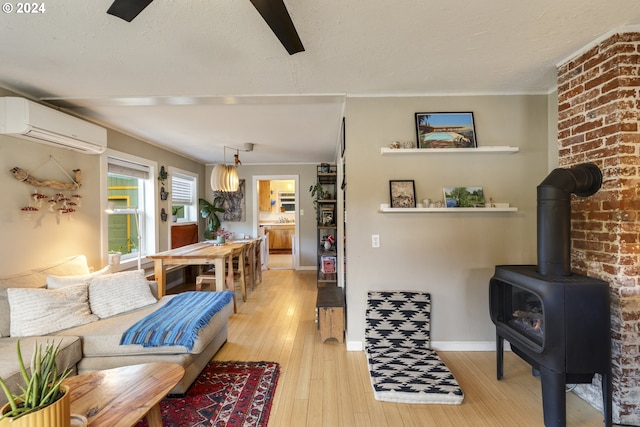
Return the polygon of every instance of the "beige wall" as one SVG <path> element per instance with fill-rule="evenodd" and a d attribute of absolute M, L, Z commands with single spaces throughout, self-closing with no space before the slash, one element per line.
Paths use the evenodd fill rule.
<path fill-rule="evenodd" d="M 7 275 L 45 264 L 70 255 L 85 254 L 91 266 L 97 269 L 106 263 L 106 255 L 101 253 L 100 221 L 104 207 L 100 199 L 100 156 L 83 154 L 0 134 L 0 185 L 3 201 L 0 205 L 0 234 L 2 241 L 0 248 L 0 275 Z M 62 171 L 49 160 L 51 155 L 70 175 L 74 169 L 81 169 L 83 177 L 82 186 L 78 192 L 82 197 L 82 206 L 72 217 L 57 221 L 54 214 L 37 215 L 36 220 L 27 222 L 22 219 L 20 208 L 29 204 L 29 196 L 36 188 L 15 180 L 9 170 L 16 166 L 31 172 L 38 179 L 68 180 Z M 198 163 L 115 131 L 108 130 L 108 147 L 120 151 L 146 158 L 166 167 L 172 166 L 200 174 L 201 178 L 200 187 L 201 195 L 204 190 L 204 166 Z M 163 223 L 158 220 L 160 225 L 159 250 L 167 250 L 170 221 Z M 15 96 L 15 94 L 0 88 L 0 96 Z M 158 208 L 168 206 L 167 202 L 159 202 Z M 42 188 L 43 193 L 52 193 L 50 188 Z"/>
<path fill-rule="evenodd" d="M 366 294 L 367 290 L 422 290 L 432 293 L 432 340 L 439 342 L 463 342 L 463 347 L 473 342 L 494 342 L 495 330 L 488 316 L 488 282 L 496 264 L 536 263 L 536 187 L 547 174 L 548 131 L 547 96 L 502 96 L 371 98 L 348 98 L 346 111 L 347 217 L 347 339 L 352 349 L 363 340 Z M 394 141 L 415 141 L 414 112 L 473 111 L 479 146 L 507 145 L 520 147 L 518 154 L 433 154 L 382 156 L 379 149 Z M 486 196 L 519 208 L 517 213 L 415 213 L 401 214 L 379 213 L 378 207 L 389 200 L 389 181 L 393 179 L 414 179 L 418 200 L 425 198 L 440 199 L 443 186 L 483 186 Z M 371 248 L 371 234 L 380 234 L 381 248 Z"/>

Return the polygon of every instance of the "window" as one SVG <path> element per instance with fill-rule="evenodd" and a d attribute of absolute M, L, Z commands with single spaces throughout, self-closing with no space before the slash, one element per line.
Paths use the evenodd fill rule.
<path fill-rule="evenodd" d="M 155 215 L 153 215 L 155 203 L 155 162 L 122 153 L 117 153 L 109 149 L 106 159 L 106 200 L 109 208 L 113 208 L 107 216 L 103 230 L 106 236 L 106 248 L 108 252 L 116 251 L 122 254 L 120 264 L 126 268 L 134 265 L 139 256 L 143 258 L 149 253 L 155 253 L 156 240 L 155 235 Z"/>
<path fill-rule="evenodd" d="M 175 222 L 197 222 L 198 216 L 197 184 L 198 176 L 193 173 L 169 167 L 169 176 L 171 180 L 171 202 L 173 218 Z"/>

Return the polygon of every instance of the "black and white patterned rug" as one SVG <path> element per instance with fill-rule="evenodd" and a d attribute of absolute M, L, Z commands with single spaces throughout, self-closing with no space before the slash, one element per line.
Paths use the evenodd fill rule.
<path fill-rule="evenodd" d="M 463 401 L 464 395 L 453 375 L 434 350 L 430 348 L 430 294 L 422 292 L 408 291 L 369 291 L 368 296 L 366 314 L 365 348 L 374 394 L 376 400 L 404 403 L 459 404 Z"/>

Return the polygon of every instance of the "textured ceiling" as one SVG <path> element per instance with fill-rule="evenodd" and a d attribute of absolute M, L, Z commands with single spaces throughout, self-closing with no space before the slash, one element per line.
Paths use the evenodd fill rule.
<path fill-rule="evenodd" d="M 284 0 L 306 50 L 290 57 L 248 0 L 156 0 L 130 24 L 105 13 L 112 0 L 57 0 L 43 3 L 47 11 L 37 14 L 3 13 L 0 17 L 0 86 L 71 109 L 77 113 L 206 163 L 222 161 L 224 145 L 241 148 L 247 142 L 255 143 L 255 151 L 241 155 L 244 163 L 289 163 L 331 161 L 334 156 L 346 96 L 476 93 L 546 93 L 554 89 L 556 64 L 611 31 L 640 25 L 640 8 L 637 0 L 533 0 L 525 3 L 508 0 L 447 1 L 423 0 L 326 0 L 318 1 Z"/>

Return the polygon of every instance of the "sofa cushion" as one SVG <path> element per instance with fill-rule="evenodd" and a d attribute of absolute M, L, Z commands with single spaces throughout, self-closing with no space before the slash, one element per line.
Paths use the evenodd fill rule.
<path fill-rule="evenodd" d="M 101 319 L 109 317 L 153 304 L 157 302 L 150 289 L 143 270 L 138 270 L 134 271 L 128 271 L 95 277 L 89 281 L 89 299 L 91 311 Z"/>
<path fill-rule="evenodd" d="M 43 335 L 92 322 L 98 319 L 95 315 L 91 314 L 88 302 L 88 285 L 80 284 L 52 290 L 36 288 L 9 288 L 7 292 L 10 309 L 10 333 L 12 337 Z"/>
<path fill-rule="evenodd" d="M 35 272 L 27 272 L 0 278 L 0 337 L 8 337 L 10 334 L 10 308 L 7 295 L 7 288 L 42 288 L 45 286 L 44 277 L 41 273 Z"/>
<path fill-rule="evenodd" d="M 48 274 L 55 275 L 82 275 L 90 273 L 85 255 L 74 255 L 57 261 L 40 268 L 12 275 L 0 277 L 0 337 L 5 337 L 10 335 L 10 309 L 6 292 L 7 288 L 44 288 L 46 285 L 46 277 Z"/>
<path fill-rule="evenodd" d="M 76 275 L 62 276 L 54 275 L 50 275 L 46 276 L 47 287 L 50 289 L 55 289 L 71 285 L 90 282 L 89 281 L 93 278 L 111 273 L 111 267 L 112 266 L 108 265 L 103 268 L 97 271 L 88 274 Z"/>

